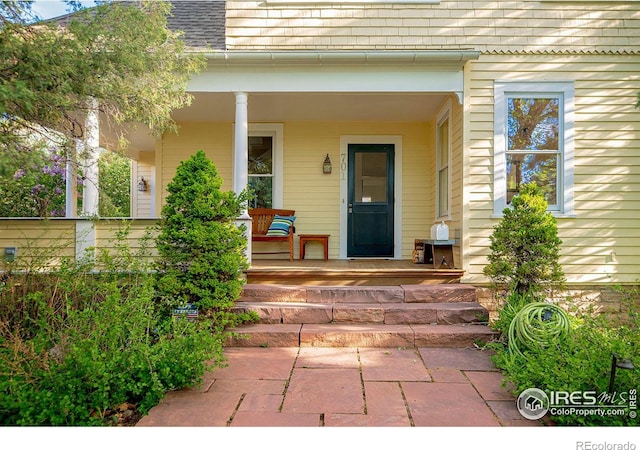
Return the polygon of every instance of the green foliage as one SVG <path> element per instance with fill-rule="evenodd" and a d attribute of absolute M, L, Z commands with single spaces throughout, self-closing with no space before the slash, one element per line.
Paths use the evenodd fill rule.
<path fill-rule="evenodd" d="M 131 217 L 130 202 L 130 181 L 131 160 L 125 156 L 118 153 L 107 151 L 101 153 L 98 161 L 99 171 L 99 215 L 102 217 Z"/>
<path fill-rule="evenodd" d="M 42 158 L 35 150 L 34 136 L 47 137 L 60 149 L 61 155 L 80 138 L 85 138 L 85 115 L 91 98 L 97 102 L 102 122 L 119 135 L 110 146 L 126 146 L 125 124 L 144 124 L 157 136 L 176 129 L 170 112 L 189 105 L 193 97 L 186 92 L 187 81 L 206 64 L 202 55 L 187 54 L 180 33 L 169 30 L 166 23 L 172 4 L 166 1 L 99 1 L 95 7 L 79 11 L 64 20 L 33 23 L 29 1 L 1 1 L 0 6 L 0 61 L 5 61 L 0 74 L 0 169 L 6 162 L 13 167 L 20 161 Z M 64 216 L 64 179 L 51 189 L 37 179 L 43 176 L 29 164 L 0 175 L 0 190 L 7 195 L 0 202 L 0 216 L 27 217 Z M 129 186 L 118 172 L 101 181 L 101 215 L 109 217 L 130 215 L 128 201 L 124 201 L 122 189 Z M 26 169 L 27 174 L 19 182 L 11 178 L 19 169 Z M 80 180 L 81 166 L 75 161 L 73 165 Z M 78 9 L 78 2 L 66 1 L 72 10 Z"/>
<path fill-rule="evenodd" d="M 64 152 L 55 147 L 41 147 L 35 144 L 33 147 L 0 152 L 0 192 L 5 193 L 0 200 L 0 217 L 61 217 L 65 216 L 66 170 L 66 159 Z M 118 153 L 106 151 L 100 155 L 98 162 L 99 167 L 100 191 L 100 217 L 130 217 L 130 159 Z"/>
<path fill-rule="evenodd" d="M 640 322 L 637 308 L 640 298 L 637 290 L 627 292 L 627 299 L 623 301 L 627 315 L 626 319 L 620 322 L 616 322 L 604 315 L 597 315 L 590 311 L 575 314 L 571 316 L 571 332 L 563 334 L 561 338 L 549 340 L 549 345 L 531 345 L 518 352 L 504 342 L 490 345 L 496 352 L 493 358 L 495 365 L 505 373 L 505 380 L 515 385 L 514 394 L 518 395 L 527 388 L 538 388 L 548 393 L 557 391 L 576 392 L 595 392 L 600 406 L 607 406 L 610 398 L 608 392 L 611 370 L 612 354 L 616 353 L 622 358 L 629 358 L 638 368 L 640 349 Z M 610 416 L 569 414 L 571 415 L 554 415 L 550 417 L 556 424 L 575 426 L 581 425 L 598 426 L 606 426 L 637 425 L 637 419 L 626 414 L 622 416 Z M 640 370 L 617 370 L 614 389 L 617 394 L 612 401 L 628 400 L 628 392 L 640 386 Z M 512 311 L 501 311 L 503 321 L 502 330 L 507 324 L 507 317 L 512 315 Z"/>
<path fill-rule="evenodd" d="M 519 194 L 513 198 L 511 206 L 503 211 L 504 216 L 498 225 L 496 225 L 490 238 L 490 253 L 488 257 L 489 263 L 484 269 L 484 273 L 494 285 L 521 294 L 530 294 L 537 298 L 545 288 L 556 287 L 564 281 L 564 273 L 559 262 L 561 241 L 557 234 L 557 224 L 555 219 L 547 210 L 547 203 L 541 190 L 535 183 L 529 183 L 522 187 Z"/>
<path fill-rule="evenodd" d="M 167 187 L 169 193 L 162 211 L 162 219 L 156 245 L 160 256 L 157 265 L 158 287 L 165 303 L 172 305 L 194 304 L 203 312 L 216 318 L 216 325 L 223 328 L 231 318 L 228 312 L 240 294 L 244 283 L 242 271 L 249 266 L 244 254 L 247 244 L 244 227 L 237 226 L 236 221 L 246 203 L 246 194 L 238 195 L 231 191 L 221 192 L 222 181 L 215 166 L 206 156 L 204 152 L 200 150 L 186 161 L 181 162 L 174 177 Z"/>
<path fill-rule="evenodd" d="M 498 309 L 498 317 L 490 323 L 491 328 L 500 333 L 501 338 L 506 339 L 511 322 L 517 313 L 526 305 L 534 301 L 534 300 L 530 295 L 524 294 L 520 294 L 516 292 L 509 292 L 506 296 L 503 303 Z"/>
<path fill-rule="evenodd" d="M 3 19 L 0 28 L 0 60 L 14 63 L 4 64 L 0 78 L 0 150 L 22 142 L 28 133 L 53 129 L 62 133 L 65 142 L 84 136 L 84 115 L 89 97 L 97 100 L 101 114 L 112 124 L 135 123 L 146 124 L 156 136 L 168 130 L 176 130 L 170 115 L 171 111 L 189 105 L 192 97 L 186 93 L 186 85 L 192 74 L 204 67 L 204 60 L 201 56 L 185 53 L 181 34 L 167 29 L 167 19 L 171 6 L 169 1 L 114 2 L 101 2 L 95 7 L 77 12 L 62 28 L 61 23 L 52 21 L 31 25 L 20 19 L 29 10 L 21 6 L 11 9 L 5 1 L 0 6 Z"/>
<path fill-rule="evenodd" d="M 0 217 L 39 217 L 64 216 L 65 208 L 65 160 L 63 152 L 54 147 L 48 148 L 35 144 L 32 148 L 18 150 L 10 149 L 0 153 L 0 190 L 3 194 L 0 200 Z"/>
<path fill-rule="evenodd" d="M 207 367 L 223 366 L 223 347 L 226 337 L 225 333 L 212 333 L 211 321 L 203 320 L 194 322 L 165 315 L 156 302 L 155 280 L 145 262 L 148 244 L 144 243 L 141 252 L 133 252 L 126 244 L 127 228 L 119 234 L 115 244 L 116 254 L 101 253 L 97 261 L 104 269 L 96 275 L 91 265 L 64 260 L 58 270 L 45 274 L 23 267 L 14 266 L 10 272 L 4 272 L 0 289 L 0 425 L 115 425 L 117 406 L 134 403 L 139 413 L 144 414 L 162 398 L 166 391 L 190 386 L 200 381 Z"/>

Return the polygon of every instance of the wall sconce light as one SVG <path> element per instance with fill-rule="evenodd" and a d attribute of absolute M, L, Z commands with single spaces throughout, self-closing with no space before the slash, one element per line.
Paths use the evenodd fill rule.
<path fill-rule="evenodd" d="M 141 177 L 141 179 L 138 183 L 138 191 L 142 192 L 146 192 L 148 188 L 148 185 L 144 177 Z"/>
<path fill-rule="evenodd" d="M 619 356 L 614 352 L 612 356 L 612 361 L 609 386 L 608 394 L 614 394 L 614 388 L 616 372 L 616 368 L 626 369 L 627 370 L 631 370 L 635 369 L 633 363 L 628 359 L 619 358 Z"/>
<path fill-rule="evenodd" d="M 327 154 L 324 161 L 323 166 L 323 173 L 326 174 L 331 174 L 332 170 L 332 164 L 330 159 L 329 154 Z"/>

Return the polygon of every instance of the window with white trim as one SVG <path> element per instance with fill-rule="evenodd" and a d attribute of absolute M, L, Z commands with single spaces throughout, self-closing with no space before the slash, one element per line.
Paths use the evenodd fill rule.
<path fill-rule="evenodd" d="M 550 211 L 560 215 L 573 215 L 573 132 L 574 88 L 572 82 L 495 82 L 494 120 L 495 124 L 494 149 L 494 214 L 500 216 L 524 183 L 534 182 L 543 189 Z"/>
<path fill-rule="evenodd" d="M 273 153 L 273 136 L 249 136 L 248 151 L 248 185 L 252 195 L 250 202 L 251 208 L 273 208 L 273 184 L 274 180 Z"/>
<path fill-rule="evenodd" d="M 252 193 L 249 208 L 282 208 L 282 124 L 249 124 L 248 151 L 248 187 Z"/>
<path fill-rule="evenodd" d="M 450 215 L 450 203 L 451 193 L 450 186 L 451 146 L 451 132 L 450 119 L 451 103 L 448 102 L 438 116 L 437 122 L 436 141 L 436 214 L 438 219 L 448 219 Z"/>

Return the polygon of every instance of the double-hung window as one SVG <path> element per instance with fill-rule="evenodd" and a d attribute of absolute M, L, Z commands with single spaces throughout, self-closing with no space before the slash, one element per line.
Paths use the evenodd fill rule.
<path fill-rule="evenodd" d="M 549 211 L 559 215 L 573 215 L 573 123 L 574 93 L 573 82 L 523 82 L 495 82 L 495 92 L 494 119 L 495 125 L 494 146 L 494 214 L 499 216 L 519 191 L 523 184 L 534 182 L 543 190 Z"/>
<path fill-rule="evenodd" d="M 273 184 L 274 180 L 273 161 L 273 138 L 270 136 L 250 136 L 248 147 L 248 185 L 252 195 L 250 202 L 251 208 L 273 208 Z"/>
<path fill-rule="evenodd" d="M 450 183 L 451 175 L 450 171 L 451 161 L 451 130 L 450 119 L 451 103 L 449 102 L 438 115 L 436 137 L 436 177 L 437 181 L 436 190 L 436 211 L 437 219 L 449 219 L 450 215 Z"/>
<path fill-rule="evenodd" d="M 282 124 L 249 124 L 248 151 L 248 187 L 252 194 L 249 205 L 250 208 L 282 208 Z"/>

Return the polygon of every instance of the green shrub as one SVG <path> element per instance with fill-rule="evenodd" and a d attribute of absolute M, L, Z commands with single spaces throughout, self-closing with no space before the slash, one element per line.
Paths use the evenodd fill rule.
<path fill-rule="evenodd" d="M 534 182 L 522 186 L 519 194 L 514 197 L 510 206 L 503 211 L 504 215 L 490 237 L 490 253 L 488 257 L 489 263 L 484 269 L 484 273 L 496 287 L 516 292 L 522 295 L 528 294 L 540 299 L 543 289 L 558 287 L 564 280 L 564 274 L 559 261 L 561 241 L 558 237 L 556 220 L 547 210 L 548 205 L 540 188 Z"/>
<path fill-rule="evenodd" d="M 139 414 L 144 414 L 162 398 L 167 391 L 193 385 L 200 381 L 206 368 L 224 365 L 223 348 L 226 334 L 212 332 L 211 320 L 192 322 L 166 315 L 156 300 L 155 277 L 146 265 L 144 255 L 131 251 L 126 244 L 126 229 L 118 237 L 115 254 L 101 253 L 96 261 L 102 270 L 96 274 L 89 264 L 64 261 L 59 269 L 45 274 L 32 272 L 27 266 L 4 274 L 4 283 L 0 289 L 0 425 L 98 425 L 113 424 L 118 405 L 134 404 Z"/>
<path fill-rule="evenodd" d="M 627 310 L 628 319 L 621 323 L 614 323 L 604 315 L 595 315 L 589 312 L 577 313 L 571 319 L 571 330 L 559 339 L 550 341 L 550 345 L 530 346 L 523 350 L 521 355 L 504 343 L 490 345 L 496 352 L 493 358 L 495 365 L 505 373 L 505 381 L 513 382 L 515 396 L 529 388 L 539 388 L 547 393 L 556 391 L 577 392 L 589 391 L 597 393 L 598 405 L 606 408 L 610 399 L 608 391 L 611 371 L 612 356 L 615 352 L 622 358 L 632 359 L 636 370 L 618 370 L 616 374 L 613 402 L 629 400 L 627 395 L 640 386 L 639 354 L 640 350 L 640 323 L 635 301 L 631 301 Z M 581 415 L 577 414 L 554 415 L 550 418 L 556 423 L 562 425 L 616 426 L 625 425 L 637 425 L 637 419 L 628 414 L 622 416 Z"/>
<path fill-rule="evenodd" d="M 490 323 L 491 328 L 500 333 L 501 338 L 506 339 L 511 322 L 516 314 L 527 304 L 533 302 L 534 300 L 530 295 L 524 294 L 520 294 L 516 292 L 508 292 L 505 296 L 501 306 L 497 309 L 497 318 Z"/>
<path fill-rule="evenodd" d="M 245 254 L 247 243 L 244 226 L 237 226 L 236 221 L 248 201 L 246 193 L 237 196 L 233 191 L 221 192 L 222 181 L 214 164 L 208 159 L 203 151 L 199 151 L 181 163 L 167 189 L 169 193 L 163 208 L 159 234 L 156 243 L 160 256 L 157 263 L 158 289 L 164 303 L 173 307 L 190 304 L 196 306 L 200 312 L 214 318 L 215 326 L 221 329 L 242 320 L 229 312 L 241 292 L 244 283 L 243 272 L 248 266 Z"/>

